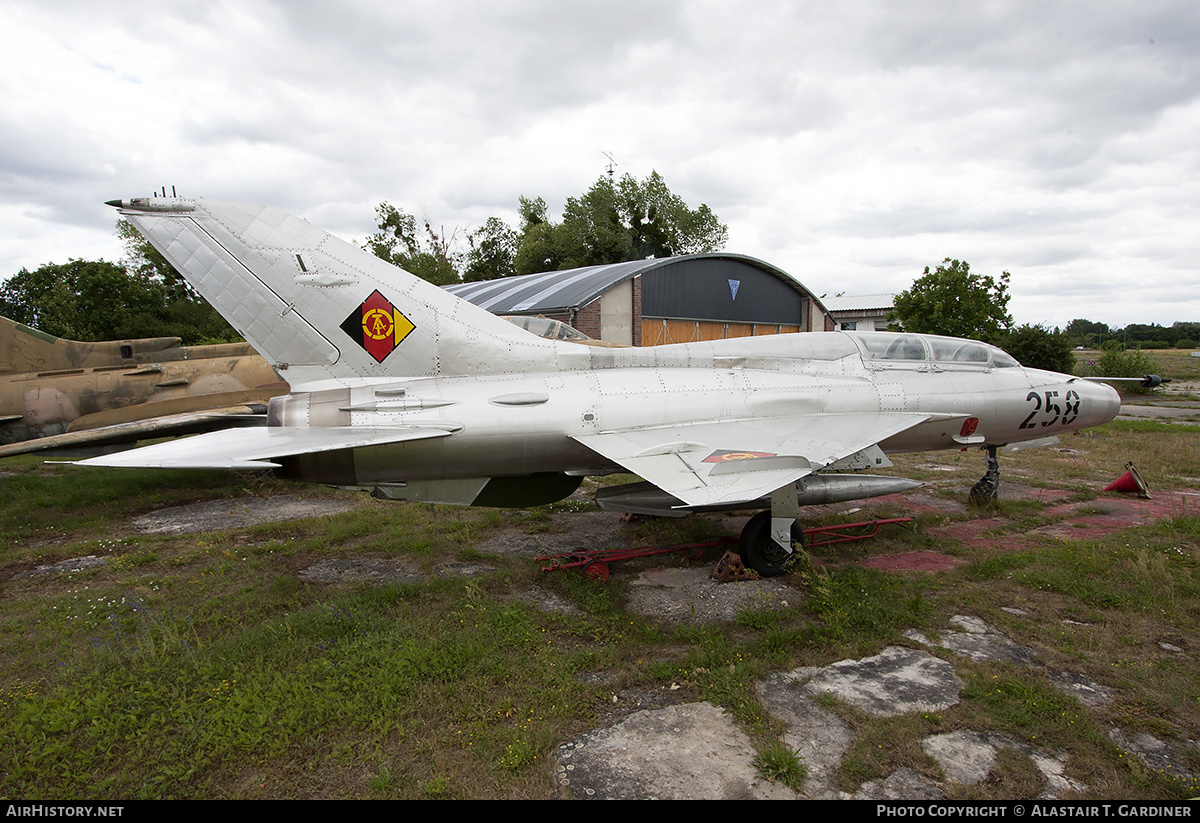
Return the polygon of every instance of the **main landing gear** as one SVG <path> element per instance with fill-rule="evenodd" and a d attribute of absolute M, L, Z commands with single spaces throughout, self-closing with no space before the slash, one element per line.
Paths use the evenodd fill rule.
<path fill-rule="evenodd" d="M 796 555 L 796 549 L 804 547 L 804 530 L 800 523 L 800 508 L 795 484 L 789 484 L 771 493 L 771 510 L 757 514 L 751 518 L 743 528 L 739 541 L 739 550 L 743 564 L 763 577 L 775 576 L 784 573 Z"/>
<path fill-rule="evenodd" d="M 785 572 L 788 566 L 796 555 L 796 550 L 804 547 L 804 530 L 797 521 L 793 520 L 790 527 L 791 539 L 790 549 L 786 549 L 777 542 L 772 535 L 772 511 L 763 511 L 753 516 L 742 529 L 739 540 L 739 550 L 743 564 L 763 577 L 777 576 Z"/>

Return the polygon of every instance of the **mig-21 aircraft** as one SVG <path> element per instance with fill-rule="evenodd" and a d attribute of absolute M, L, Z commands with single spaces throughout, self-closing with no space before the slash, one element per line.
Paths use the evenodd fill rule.
<path fill-rule="evenodd" d="M 899 492 L 920 484 L 901 478 L 853 473 L 890 464 L 886 453 L 980 446 L 989 449 L 1100 425 L 1115 418 L 1121 403 L 1113 388 L 1068 375 L 1024 368 L 1000 349 L 976 341 L 902 333 L 800 333 L 647 347 L 601 348 L 537 337 L 283 211 L 267 207 L 194 199 L 156 197 L 110 201 L 287 380 L 292 393 L 271 400 L 267 427 L 216 432 L 78 463 L 82 465 L 275 470 L 288 478 L 366 490 L 388 499 L 500 506 L 541 505 L 571 495 L 585 476 L 628 471 L 646 482 L 606 488 L 596 497 L 604 509 L 670 514 L 762 506 L 741 532 L 740 551 L 747 565 L 765 575 L 781 573 L 804 532 L 798 523 L 801 506 Z"/>

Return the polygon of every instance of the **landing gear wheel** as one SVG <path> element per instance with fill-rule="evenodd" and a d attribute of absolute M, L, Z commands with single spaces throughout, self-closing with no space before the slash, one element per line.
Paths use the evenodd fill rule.
<path fill-rule="evenodd" d="M 985 507 L 995 505 L 999 498 L 1000 477 L 996 446 L 989 446 L 986 461 L 986 473 L 971 489 L 968 495 L 969 503 L 976 506 Z"/>
<path fill-rule="evenodd" d="M 975 483 L 968 493 L 968 500 L 971 505 L 982 507 L 992 506 L 996 503 L 999 493 L 999 480 L 985 476 Z"/>
<path fill-rule="evenodd" d="M 764 511 L 752 517 L 743 528 L 739 541 L 739 551 L 744 565 L 752 569 L 763 577 L 772 577 L 784 573 L 796 555 L 795 550 L 804 547 L 804 530 L 797 521 L 792 524 L 791 535 L 793 551 L 789 553 L 775 542 L 771 536 L 771 511 Z"/>

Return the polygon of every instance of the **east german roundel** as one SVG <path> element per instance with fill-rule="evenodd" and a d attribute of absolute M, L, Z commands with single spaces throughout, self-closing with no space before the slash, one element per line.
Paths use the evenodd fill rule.
<path fill-rule="evenodd" d="M 342 330 L 380 363 L 414 330 L 415 326 L 376 289 L 362 304 L 345 319 L 341 326 Z"/>

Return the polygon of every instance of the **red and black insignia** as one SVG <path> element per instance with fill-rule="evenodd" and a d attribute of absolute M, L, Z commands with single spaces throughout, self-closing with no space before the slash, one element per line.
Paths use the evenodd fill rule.
<path fill-rule="evenodd" d="M 416 327 L 376 289 L 358 308 L 349 315 L 341 325 L 341 329 L 380 364 Z"/>
<path fill-rule="evenodd" d="M 775 453 L 771 453 L 751 451 L 737 451 L 719 450 L 712 453 L 701 462 L 707 463 L 721 463 L 735 460 L 752 459 L 777 456 Z"/>

